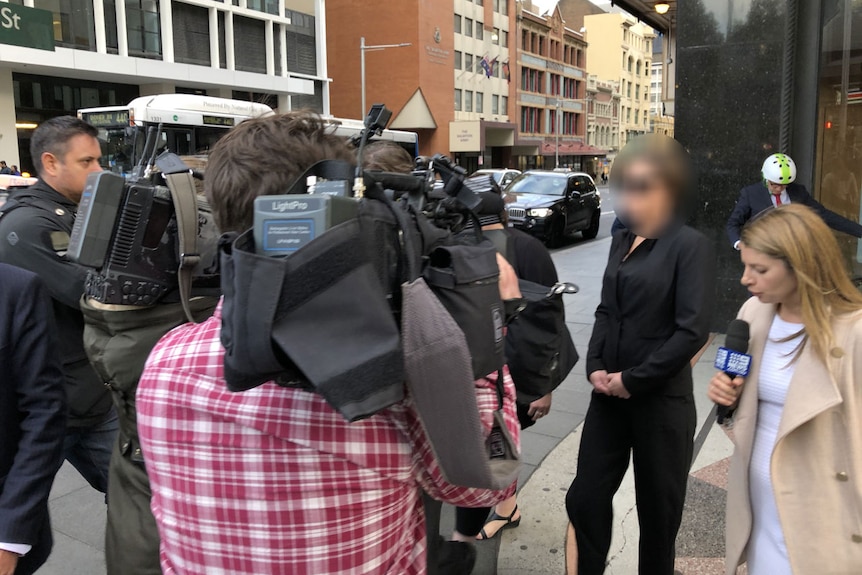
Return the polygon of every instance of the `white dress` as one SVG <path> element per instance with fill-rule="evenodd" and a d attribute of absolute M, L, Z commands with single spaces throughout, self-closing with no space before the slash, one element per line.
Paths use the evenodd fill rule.
<path fill-rule="evenodd" d="M 790 564 L 773 492 L 770 464 L 787 395 L 796 363 L 791 363 L 802 336 L 787 342 L 779 341 L 802 331 L 802 324 L 788 323 L 776 315 L 773 321 L 765 347 L 758 380 L 758 407 L 757 424 L 750 467 L 750 497 L 753 515 L 752 530 L 748 547 L 748 575 L 792 575 Z"/>

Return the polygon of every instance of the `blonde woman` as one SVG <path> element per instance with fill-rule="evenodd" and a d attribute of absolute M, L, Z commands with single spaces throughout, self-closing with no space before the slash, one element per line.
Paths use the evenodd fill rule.
<path fill-rule="evenodd" d="M 766 212 L 747 224 L 741 235 L 742 284 L 754 295 L 738 313 L 751 327 L 750 351 L 753 361 L 748 379 L 731 379 L 721 372 L 711 379 L 708 395 L 714 402 L 734 408 L 734 451 L 728 484 L 726 573 L 734 575 L 738 565 L 747 560 L 749 575 L 837 575 L 862 573 L 862 296 L 849 279 L 833 234 L 818 215 L 802 205 L 786 205 Z"/>

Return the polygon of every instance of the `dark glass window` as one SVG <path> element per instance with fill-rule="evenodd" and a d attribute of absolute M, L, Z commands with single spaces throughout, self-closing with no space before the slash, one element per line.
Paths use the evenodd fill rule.
<path fill-rule="evenodd" d="M 259 73 L 266 73 L 266 54 L 265 21 L 239 16 L 234 16 L 234 44 L 235 64 L 236 70 Z"/>
<path fill-rule="evenodd" d="M 162 54 L 159 6 L 158 0 L 125 0 L 126 22 L 128 41 L 128 51 L 130 56 L 156 59 L 160 59 Z"/>
<path fill-rule="evenodd" d="M 172 4 L 173 35 L 174 43 L 174 57 L 177 62 L 207 66 L 211 64 L 210 50 L 209 17 L 208 9 L 178 2 Z"/>
<path fill-rule="evenodd" d="M 92 51 L 96 51 L 95 38 L 95 31 L 93 3 L 77 0 L 35 0 L 34 7 L 52 12 L 54 21 L 54 30 L 55 44 L 59 46 Z M 22 0 L 10 2 L 19 5 L 24 5 Z"/>
<path fill-rule="evenodd" d="M 256 10 L 270 14 L 277 15 L 278 13 L 278 2 L 275 0 L 247 0 L 247 7 L 252 10 Z"/>

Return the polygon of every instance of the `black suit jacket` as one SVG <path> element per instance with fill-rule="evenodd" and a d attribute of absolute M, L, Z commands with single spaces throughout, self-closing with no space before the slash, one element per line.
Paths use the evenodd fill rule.
<path fill-rule="evenodd" d="M 749 186 L 742 189 L 738 200 L 727 222 L 726 229 L 731 245 L 735 245 L 740 238 L 741 231 L 746 222 L 761 212 L 774 206 L 770 193 L 763 181 Z M 787 186 L 787 192 L 791 202 L 808 206 L 817 212 L 830 228 L 857 237 L 862 237 L 862 225 L 847 219 L 827 209 L 813 198 L 804 186 L 795 182 Z"/>
<path fill-rule="evenodd" d="M 655 240 L 646 240 L 623 262 L 636 236 L 627 229 L 614 235 L 607 267 L 604 275 L 601 302 L 596 312 L 596 318 L 587 356 L 587 375 L 601 369 L 611 373 L 622 372 L 622 383 L 633 397 L 658 394 L 681 396 L 692 393 L 691 360 L 708 339 L 710 320 L 710 301 L 714 276 L 714 255 L 709 241 L 700 233 L 688 227 L 682 226 Z"/>
<path fill-rule="evenodd" d="M 55 343 L 51 302 L 37 275 L 0 263 L 0 542 L 32 545 L 32 549 L 20 562 L 15 574 L 31 573 L 44 562 L 51 550 L 52 541 L 47 502 L 55 475 L 62 461 L 62 448 L 66 422 L 66 405 L 64 381 Z"/>

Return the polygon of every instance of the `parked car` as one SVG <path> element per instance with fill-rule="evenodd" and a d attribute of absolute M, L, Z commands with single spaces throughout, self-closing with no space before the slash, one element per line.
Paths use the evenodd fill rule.
<path fill-rule="evenodd" d="M 511 183 L 507 190 L 508 195 L 514 196 L 515 201 L 507 206 L 510 223 L 515 227 L 542 239 L 548 246 L 555 247 L 560 245 L 565 237 L 580 231 L 585 239 L 595 238 L 599 231 L 601 215 L 601 201 L 594 180 L 587 173 L 532 170 L 522 174 Z"/>
<path fill-rule="evenodd" d="M 480 169 L 473 173 L 470 177 L 481 175 L 489 175 L 493 177 L 501 189 L 505 191 L 507 187 L 515 178 L 521 174 L 520 170 L 510 169 Z"/>

